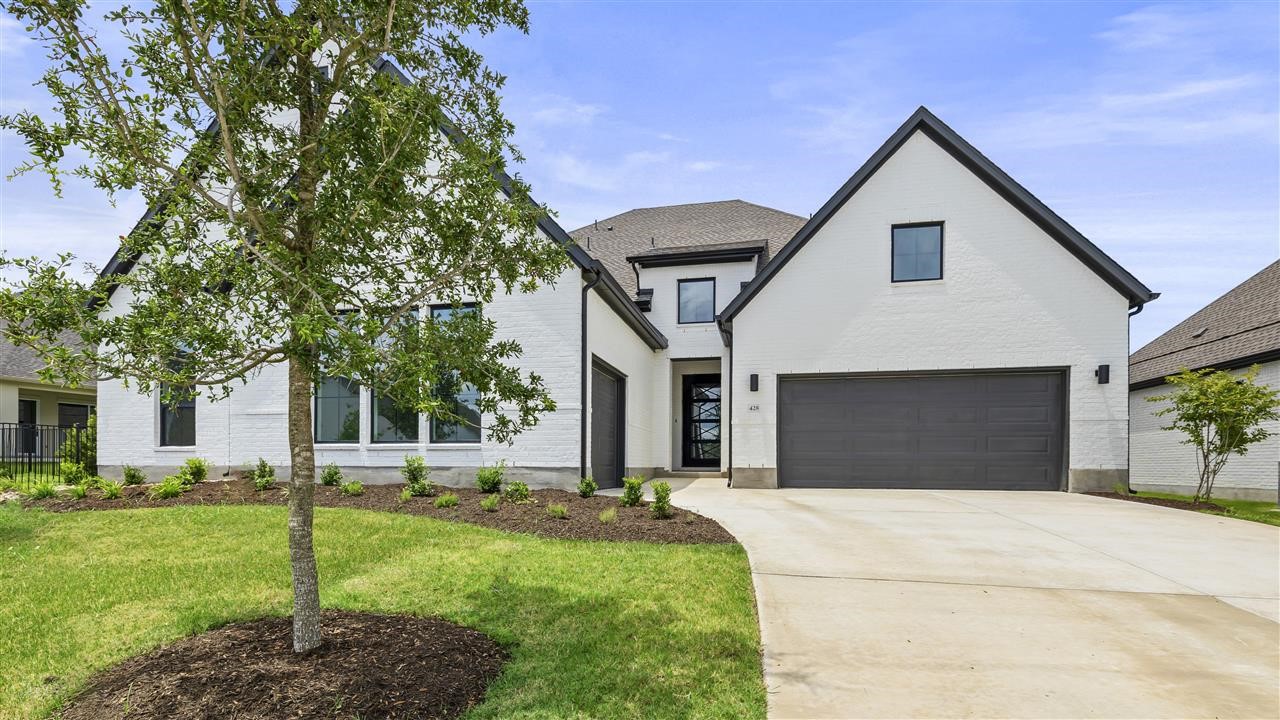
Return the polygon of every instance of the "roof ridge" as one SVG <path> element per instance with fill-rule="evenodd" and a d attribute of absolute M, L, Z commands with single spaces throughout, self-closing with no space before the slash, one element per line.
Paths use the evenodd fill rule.
<path fill-rule="evenodd" d="M 1202 347 L 1233 338 L 1243 334 L 1252 332 L 1272 326 L 1280 325 L 1280 319 L 1241 329 L 1237 331 L 1195 344 L 1183 346 L 1176 349 L 1131 361 L 1134 365 L 1174 355 L 1188 350 Z"/>
<path fill-rule="evenodd" d="M 644 211 L 663 210 L 675 208 L 690 208 L 700 206 L 738 204 L 749 206 L 803 221 L 804 217 L 787 211 L 744 200 L 740 198 L 732 198 L 723 200 L 692 202 L 630 208 L 616 214 L 595 220 L 574 230 L 569 234 L 575 234 L 601 223 L 609 222 L 630 214 Z"/>

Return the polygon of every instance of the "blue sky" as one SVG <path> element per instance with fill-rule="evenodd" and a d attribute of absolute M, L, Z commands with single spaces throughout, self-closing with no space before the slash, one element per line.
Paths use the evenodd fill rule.
<path fill-rule="evenodd" d="M 505 103 L 527 161 L 520 172 L 568 230 L 634 207 L 739 198 L 804 215 L 814 211 L 918 105 L 925 105 L 1163 297 L 1132 320 L 1132 346 L 1136 348 L 1280 256 L 1280 4 L 988 3 L 982 4 L 534 2 L 530 36 L 506 31 L 479 41 L 491 64 L 509 76 Z M 122 197 L 116 209 L 83 187 L 71 187 L 60 203 L 40 178 L 30 177 L 0 185 L 0 239 L 9 253 L 49 255 L 63 248 L 100 265 L 143 210 L 137 197 Z M 15 21 L 0 19 L 0 112 L 45 105 L 33 83 L 44 62 L 39 48 L 24 41 Z M 22 147 L 11 137 L 0 138 L 0 163 L 6 171 L 22 159 Z"/>

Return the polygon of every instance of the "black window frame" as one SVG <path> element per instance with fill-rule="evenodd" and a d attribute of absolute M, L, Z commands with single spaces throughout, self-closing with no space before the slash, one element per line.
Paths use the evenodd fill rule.
<path fill-rule="evenodd" d="M 160 384 L 160 395 L 157 399 L 159 404 L 159 447 L 195 447 L 198 443 L 198 429 L 196 407 L 196 394 L 194 387 L 186 388 L 191 392 L 169 404 L 164 401 L 163 397 L 168 391 L 168 384 Z M 178 443 L 170 441 L 166 419 L 168 413 L 180 414 L 183 410 L 189 410 L 191 421 L 191 443 Z"/>
<path fill-rule="evenodd" d="M 313 437 L 312 442 L 316 445 L 358 445 L 360 441 L 360 416 L 362 412 L 362 385 L 349 378 L 341 376 L 322 376 L 316 380 L 313 386 L 312 401 Z M 319 410 L 321 398 L 319 391 L 321 383 L 328 379 L 339 379 L 355 386 L 355 392 L 357 419 L 357 431 L 355 440 L 320 440 L 320 428 L 321 414 Z"/>
<path fill-rule="evenodd" d="M 478 445 L 483 443 L 483 426 L 475 425 L 476 435 L 475 439 L 439 439 L 437 435 L 437 421 L 440 419 L 433 416 L 427 420 L 427 445 Z M 437 311 L 448 310 L 451 314 L 458 310 L 478 311 L 479 307 L 478 303 L 472 302 L 464 302 L 456 305 L 448 303 L 444 304 L 432 304 L 428 306 L 431 321 L 437 320 Z M 463 423 L 449 422 L 444 423 L 450 426 L 458 426 Z M 453 400 L 458 401 L 457 395 Z"/>
<path fill-rule="evenodd" d="M 717 293 L 715 277 L 701 277 L 699 278 L 682 278 L 677 280 L 677 324 L 682 325 L 708 324 L 716 322 L 716 295 Z M 712 290 L 711 297 L 711 316 L 709 320 L 690 320 L 686 321 L 683 316 L 681 299 L 683 287 L 687 284 L 699 283 L 710 282 Z"/>
<path fill-rule="evenodd" d="M 890 279 L 893 284 L 917 282 L 930 282 L 942 280 L 945 275 L 945 225 L 943 221 L 919 222 L 895 224 L 891 225 L 891 241 L 890 252 L 891 266 Z M 938 273 L 936 277 L 929 277 L 905 279 L 896 279 L 896 255 L 894 248 L 896 231 L 900 229 L 911 229 L 933 227 L 938 228 L 938 255 L 939 259 L 938 266 Z"/>

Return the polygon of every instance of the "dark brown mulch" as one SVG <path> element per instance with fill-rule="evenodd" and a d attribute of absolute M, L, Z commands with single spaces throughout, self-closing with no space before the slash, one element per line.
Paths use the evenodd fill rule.
<path fill-rule="evenodd" d="M 1220 513 L 1230 513 L 1229 509 L 1212 502 L 1195 502 L 1173 499 L 1145 496 L 1138 494 L 1124 494 L 1113 492 L 1091 492 L 1086 494 L 1114 499 L 1143 503 L 1194 511 L 1206 511 Z"/>
<path fill-rule="evenodd" d="M 403 484 L 366 485 L 364 495 L 352 497 L 342 495 L 335 486 L 316 486 L 315 502 L 317 506 L 406 513 L 474 524 L 509 531 L 566 539 L 692 544 L 717 543 L 735 543 L 736 539 L 713 519 L 674 507 L 674 518 L 654 519 L 645 503 L 638 507 L 620 507 L 617 497 L 598 496 L 582 499 L 577 494 L 555 489 L 532 490 L 532 503 L 518 504 L 502 501 L 496 512 L 484 512 L 479 504 L 484 495 L 474 488 L 440 488 L 439 493 L 451 492 L 459 497 L 458 507 L 440 509 L 433 507 L 434 497 L 415 497 L 404 503 L 399 500 Z M 57 512 L 194 505 L 225 505 L 248 504 L 281 505 L 286 502 L 284 484 L 278 484 L 270 490 L 257 491 L 247 479 L 202 482 L 177 498 L 156 500 L 147 496 L 148 485 L 125 487 L 122 499 L 104 500 L 98 490 L 90 490 L 86 499 L 78 500 L 64 496 L 41 500 L 27 500 L 26 505 Z M 546 507 L 552 504 L 565 505 L 569 515 L 563 519 L 549 517 Z M 609 508 L 617 509 L 616 520 L 607 524 L 600 521 L 599 514 Z"/>
<path fill-rule="evenodd" d="M 291 652 L 291 618 L 274 618 L 235 624 L 187 638 L 131 659 L 95 675 L 60 715 L 67 720 L 95 720 L 124 717 L 130 720 L 178 720 L 212 718 L 456 718 L 481 701 L 490 682 L 497 677 L 509 655 L 485 634 L 439 619 L 332 611 L 323 613 L 323 646 L 302 656 Z"/>

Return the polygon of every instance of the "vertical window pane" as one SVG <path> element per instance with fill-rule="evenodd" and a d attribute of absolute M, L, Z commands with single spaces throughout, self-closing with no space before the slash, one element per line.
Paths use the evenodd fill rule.
<path fill-rule="evenodd" d="M 481 417 L 478 407 L 479 394 L 473 386 L 459 382 L 455 374 L 453 381 L 445 380 L 435 390 L 436 396 L 442 399 L 451 410 L 463 422 L 455 422 L 441 418 L 432 418 L 430 440 L 434 443 L 479 443 Z"/>
<path fill-rule="evenodd" d="M 897 282 L 904 281 L 940 279 L 942 275 L 941 261 L 942 253 L 942 228 L 941 224 L 915 227 L 900 227 L 892 229 L 892 281 Z"/>
<path fill-rule="evenodd" d="M 325 377 L 318 382 L 316 388 L 314 441 L 318 443 L 355 443 L 359 441 L 359 385 L 349 379 L 337 377 Z"/>
<path fill-rule="evenodd" d="M 419 436 L 418 427 L 418 414 L 415 408 L 401 408 L 390 398 L 383 396 L 373 396 L 372 419 L 372 442 L 416 442 Z"/>
<path fill-rule="evenodd" d="M 174 388 L 170 403 L 162 401 L 160 405 L 160 446 L 195 446 L 195 401 L 193 388 Z M 161 385 L 161 398 L 169 391 L 169 386 Z"/>
<path fill-rule="evenodd" d="M 699 280 L 680 280 L 678 284 L 678 323 L 688 323 L 711 322 L 715 320 L 715 283 L 714 279 L 701 279 Z"/>

